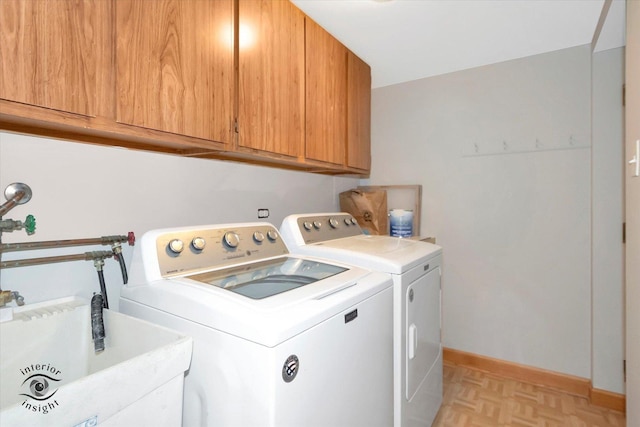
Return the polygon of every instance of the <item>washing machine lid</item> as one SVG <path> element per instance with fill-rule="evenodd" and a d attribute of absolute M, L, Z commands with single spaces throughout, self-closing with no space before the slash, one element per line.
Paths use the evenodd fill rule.
<path fill-rule="evenodd" d="M 377 294 L 392 286 L 392 281 L 389 275 L 360 268 L 310 257 L 287 255 L 270 266 L 289 273 L 297 272 L 306 277 L 297 281 L 310 281 L 309 276 L 316 281 L 310 283 L 284 284 L 263 283 L 267 291 L 259 290 L 260 282 L 239 280 L 229 288 L 221 284 L 225 280 L 215 272 L 166 278 L 136 285 L 125 285 L 121 292 L 121 299 L 135 302 L 159 311 L 269 347 L 273 347 L 326 320 L 356 306 L 360 302 Z M 260 261 L 254 270 L 251 264 L 237 266 L 246 271 L 237 271 L 235 276 L 242 277 L 253 272 L 266 272 L 268 263 Z M 227 275 L 231 269 L 226 269 Z"/>
<path fill-rule="evenodd" d="M 346 271 L 348 268 L 301 258 L 284 257 L 255 263 L 242 265 L 230 268 L 187 276 L 189 279 L 230 291 L 254 299 L 262 299 L 308 285 Z"/>

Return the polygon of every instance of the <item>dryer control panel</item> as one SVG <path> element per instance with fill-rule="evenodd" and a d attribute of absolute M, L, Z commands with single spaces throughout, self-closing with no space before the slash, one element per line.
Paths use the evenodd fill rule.
<path fill-rule="evenodd" d="M 345 213 L 337 213 L 333 214 L 305 216 L 303 215 L 288 217 L 282 227 L 288 228 L 290 232 L 292 227 L 297 228 L 299 234 L 303 239 L 305 244 L 311 244 L 341 238 L 362 235 L 363 231 L 356 220 L 352 215 Z M 294 220 L 295 224 L 288 221 L 290 219 Z"/>
<path fill-rule="evenodd" d="M 155 251 L 161 275 L 165 277 L 188 274 L 240 264 L 244 262 L 253 262 L 268 258 L 284 255 L 289 253 L 277 230 L 269 224 L 257 224 L 249 226 L 232 225 L 194 228 L 190 229 L 162 230 L 155 232 L 152 237 L 155 241 Z"/>

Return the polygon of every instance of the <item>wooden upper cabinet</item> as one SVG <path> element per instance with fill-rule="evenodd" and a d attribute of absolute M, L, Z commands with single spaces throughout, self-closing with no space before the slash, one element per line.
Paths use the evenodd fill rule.
<path fill-rule="evenodd" d="M 287 0 L 0 0 L 0 128 L 106 145 L 117 145 L 200 157 L 232 159 L 332 174 L 368 172 L 370 165 L 370 68 L 337 40 Z"/>
<path fill-rule="evenodd" d="M 347 121 L 347 48 L 317 24 L 307 17 L 305 21 L 306 37 L 306 144 L 305 155 L 308 159 L 341 165 L 345 165 L 346 155 Z"/>
<path fill-rule="evenodd" d="M 239 68 L 238 75 L 239 87 L 238 116 L 238 146 L 245 148 L 299 158 L 303 153 L 305 133 L 304 119 L 304 14 L 288 1 L 258 0 L 239 0 L 239 37 L 238 56 Z"/>
<path fill-rule="evenodd" d="M 117 0 L 116 5 L 116 120 L 121 123 L 183 135 L 226 143 L 230 143 L 233 114 L 234 55 L 233 48 L 233 0 L 204 1 L 200 0 Z"/>
<path fill-rule="evenodd" d="M 348 57 L 348 92 L 347 97 L 348 101 L 347 122 L 348 135 L 347 142 L 347 166 L 353 168 L 369 171 L 371 159 L 371 71 L 369 66 L 349 50 Z"/>
<path fill-rule="evenodd" d="M 36 0 L 0 0 L 0 99 L 93 117 L 96 113 L 96 83 L 99 64 L 98 55 L 103 47 L 104 26 L 108 26 L 110 20 L 100 14 L 104 6 L 92 0 L 60 1 Z"/>

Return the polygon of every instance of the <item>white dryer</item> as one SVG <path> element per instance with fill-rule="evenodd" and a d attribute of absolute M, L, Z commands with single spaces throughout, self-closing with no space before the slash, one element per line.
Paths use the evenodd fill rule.
<path fill-rule="evenodd" d="M 280 229 L 281 234 L 291 252 L 349 263 L 362 267 L 392 274 L 394 287 L 394 427 L 426 427 L 431 426 L 442 402 L 441 296 L 441 272 L 442 250 L 439 246 L 424 242 L 385 236 L 365 235 L 353 217 L 346 213 L 313 214 L 291 215 L 285 218 Z"/>
<path fill-rule="evenodd" d="M 275 228 L 266 222 L 177 228 L 151 231 L 145 234 L 134 252 L 130 282 L 122 290 L 120 304 L 121 312 L 180 331 L 193 337 L 194 346 L 191 366 L 185 378 L 183 414 L 183 425 L 227 427 L 374 426 L 387 427 L 393 423 L 393 379 L 392 282 L 389 275 L 339 263 L 290 254 Z"/>

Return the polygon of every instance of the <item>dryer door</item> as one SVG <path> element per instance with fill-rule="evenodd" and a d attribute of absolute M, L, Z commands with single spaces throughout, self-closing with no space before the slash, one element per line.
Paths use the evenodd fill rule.
<path fill-rule="evenodd" d="M 410 402 L 439 355 L 440 345 L 440 270 L 437 268 L 432 270 L 409 285 L 405 295 L 405 305 L 406 321 L 405 326 L 407 347 L 406 352 L 406 399 Z"/>

